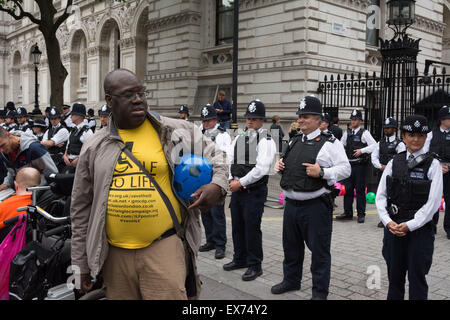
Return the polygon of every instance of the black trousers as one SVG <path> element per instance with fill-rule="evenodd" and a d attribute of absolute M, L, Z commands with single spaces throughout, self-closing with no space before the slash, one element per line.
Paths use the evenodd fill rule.
<path fill-rule="evenodd" d="M 266 185 L 262 185 L 250 191 L 243 191 L 233 192 L 231 197 L 230 206 L 232 225 L 232 236 L 234 248 L 234 252 L 233 261 L 239 264 L 246 264 L 251 268 L 258 271 L 260 269 L 263 258 L 262 240 L 261 221 L 268 190 Z"/>
<path fill-rule="evenodd" d="M 288 199 L 284 210 L 283 223 L 283 245 L 284 255 L 283 268 L 284 280 L 294 285 L 300 285 L 302 278 L 302 272 L 305 248 L 305 243 L 312 253 L 310 270 L 312 274 L 312 296 L 325 298 L 327 297 L 330 280 L 331 256 L 330 252 L 332 228 L 332 206 L 331 202 L 326 204 L 320 197 L 312 200 L 300 202 L 296 202 Z"/>
<path fill-rule="evenodd" d="M 365 216 L 366 206 L 366 198 L 365 193 L 366 183 L 366 179 L 367 164 L 351 164 L 351 176 L 344 181 L 345 190 L 346 192 L 344 196 L 344 214 L 351 216 L 353 216 L 353 205 L 354 191 L 356 188 L 356 204 L 357 212 L 358 216 Z"/>
<path fill-rule="evenodd" d="M 428 287 L 426 278 L 432 263 L 435 236 L 432 227 L 432 223 L 428 223 L 422 227 L 401 237 L 394 236 L 386 227 L 384 230 L 384 235 L 382 253 L 387 265 L 389 284 L 387 300 L 404 300 L 405 288 L 406 274 L 408 275 L 409 287 L 409 300 L 426 300 L 428 296 Z"/>
<path fill-rule="evenodd" d="M 220 248 L 225 249 L 226 241 L 227 241 L 226 234 L 226 221 L 225 217 L 224 204 L 220 205 L 213 206 L 210 210 L 205 212 L 201 212 L 201 216 L 203 225 L 205 230 L 206 242 L 214 244 L 216 248 Z"/>

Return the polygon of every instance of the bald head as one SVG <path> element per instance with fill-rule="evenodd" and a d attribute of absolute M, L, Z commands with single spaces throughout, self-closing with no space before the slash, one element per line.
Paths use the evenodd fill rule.
<path fill-rule="evenodd" d="M 17 183 L 17 187 L 24 189 L 40 185 L 41 181 L 41 179 L 40 174 L 38 170 L 32 167 L 26 167 L 19 170 L 16 175 L 15 182 Z"/>
<path fill-rule="evenodd" d="M 104 83 L 104 90 L 105 94 L 109 94 L 113 93 L 114 95 L 114 90 L 116 90 L 120 86 L 121 80 L 128 77 L 135 78 L 137 81 L 137 77 L 132 71 L 125 69 L 117 69 L 110 72 L 105 76 Z"/>

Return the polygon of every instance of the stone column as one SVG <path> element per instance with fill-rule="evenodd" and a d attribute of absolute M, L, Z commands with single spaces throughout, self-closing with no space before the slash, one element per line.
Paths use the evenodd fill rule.
<path fill-rule="evenodd" d="M 100 61 L 102 56 L 108 56 L 108 49 L 101 46 L 96 46 L 92 47 L 88 47 L 87 50 L 87 103 L 95 105 L 104 100 L 103 81 L 105 79 L 101 79 L 102 71 L 100 67 Z"/>

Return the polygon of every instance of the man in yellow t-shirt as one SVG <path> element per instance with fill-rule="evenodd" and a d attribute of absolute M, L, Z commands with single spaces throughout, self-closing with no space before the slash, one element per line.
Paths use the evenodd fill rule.
<path fill-rule="evenodd" d="M 207 210 L 217 203 L 224 200 L 226 194 L 228 169 L 223 152 L 213 149 L 213 141 L 204 139 L 199 129 L 190 123 L 161 116 L 147 112 L 145 89 L 134 73 L 122 68 L 108 74 L 104 80 L 105 99 L 112 112 L 108 125 L 108 130 L 101 130 L 83 145 L 73 187 L 71 209 L 72 235 L 71 249 L 72 263 L 80 268 L 81 293 L 86 292 L 93 288 L 92 280 L 102 271 L 107 300 L 121 299 L 183 299 L 199 297 L 200 283 L 196 269 L 195 254 L 200 244 L 201 228 L 198 218 L 201 210 Z M 201 144 L 205 155 L 213 165 L 213 174 L 211 183 L 201 186 L 192 194 L 193 202 L 176 196 L 173 186 L 173 172 L 179 152 L 178 147 L 189 146 L 191 142 Z M 174 223 L 165 202 L 147 176 L 140 170 L 138 165 L 125 155 L 125 146 L 153 177 L 167 197 L 181 227 L 179 235 L 174 231 Z M 181 127 L 187 134 L 175 142 L 174 131 Z M 184 233 L 184 242 L 180 237 Z"/>
<path fill-rule="evenodd" d="M 166 206 L 160 195 L 147 176 L 139 169 L 137 165 L 122 152 L 116 164 L 108 199 L 106 222 L 106 233 L 109 243 L 114 246 L 127 249 L 138 249 L 146 247 L 163 234 L 173 228 L 173 222 Z M 137 128 L 127 130 L 119 129 L 118 132 L 124 142 L 133 154 L 145 167 L 169 198 L 171 202 L 179 221 L 181 220 L 180 207 L 171 188 L 171 183 L 169 177 L 169 168 L 157 134 L 150 121 L 146 121 Z"/>

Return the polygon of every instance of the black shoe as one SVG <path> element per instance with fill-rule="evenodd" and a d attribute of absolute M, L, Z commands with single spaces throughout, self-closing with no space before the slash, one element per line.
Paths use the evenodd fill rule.
<path fill-rule="evenodd" d="M 247 264 L 243 263 L 243 264 L 234 263 L 236 262 L 232 261 L 222 266 L 225 271 L 229 271 L 239 269 L 248 267 Z"/>
<path fill-rule="evenodd" d="M 353 218 L 353 216 L 348 214 L 342 213 L 344 214 L 339 215 L 335 217 L 337 221 L 338 220 L 352 220 Z"/>
<path fill-rule="evenodd" d="M 284 281 L 280 283 L 273 286 L 272 285 L 271 292 L 273 294 L 281 294 L 290 291 L 298 290 L 300 289 L 300 285 L 294 285 L 289 283 L 285 281 Z"/>
<path fill-rule="evenodd" d="M 205 243 L 204 245 L 200 246 L 199 251 L 201 252 L 205 252 L 215 249 L 215 244 L 211 243 Z"/>
<path fill-rule="evenodd" d="M 313 300 L 327 300 L 327 298 L 316 296 L 314 296 L 310 299 Z"/>
<path fill-rule="evenodd" d="M 384 228 L 384 224 L 380 221 L 377 226 L 379 228 Z"/>
<path fill-rule="evenodd" d="M 262 269 L 257 270 L 249 268 L 242 276 L 242 280 L 245 281 L 251 281 L 255 279 L 259 276 L 262 275 Z"/>
<path fill-rule="evenodd" d="M 359 217 L 358 215 L 357 222 L 360 223 L 364 223 L 365 221 L 365 216 L 361 215 Z"/>
<path fill-rule="evenodd" d="M 217 248 L 215 252 L 215 259 L 223 259 L 225 256 L 225 249 L 221 248 Z"/>

